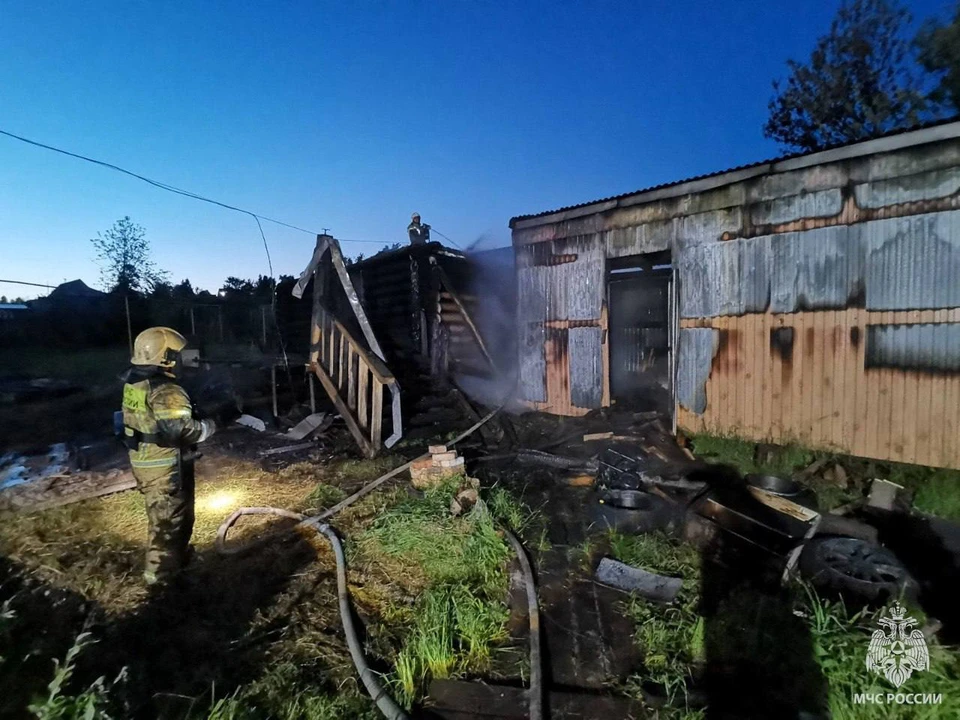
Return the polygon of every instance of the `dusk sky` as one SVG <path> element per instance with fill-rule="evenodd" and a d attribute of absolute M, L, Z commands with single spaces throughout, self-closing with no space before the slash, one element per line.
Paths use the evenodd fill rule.
<path fill-rule="evenodd" d="M 113 163 L 176 186 L 316 231 L 329 228 L 350 255 L 374 252 L 384 244 L 404 241 L 411 211 L 462 245 L 506 246 L 511 216 L 547 210 L 775 156 L 780 150 L 761 135 L 773 78 L 784 74 L 786 58 L 806 59 L 817 37 L 826 31 L 839 2 L 675 0 L 671 2 L 194 2 L 27 2 L 0 0 L 0 129 Z M 96 287 L 100 276 L 89 239 L 126 214 L 146 229 L 158 266 L 214 292 L 227 276 L 255 277 L 269 272 L 259 233 L 252 218 L 164 192 L 128 177 L 0 136 L 0 278 L 55 284 L 78 277 Z M 309 260 L 315 237 L 265 223 L 275 274 L 298 274 Z M 909 3 L 916 19 L 947 12 L 948 0 Z M 0 295 L 34 297 L 34 289 L 1 284 Z"/>

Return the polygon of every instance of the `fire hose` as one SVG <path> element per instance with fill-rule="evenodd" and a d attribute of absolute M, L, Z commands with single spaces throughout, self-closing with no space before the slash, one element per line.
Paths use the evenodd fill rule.
<path fill-rule="evenodd" d="M 218 530 L 216 544 L 218 552 L 225 555 L 237 554 L 260 544 L 263 540 L 235 548 L 226 548 L 226 537 L 231 527 L 242 517 L 248 515 L 268 514 L 299 521 L 293 529 L 311 527 L 328 540 L 335 554 L 339 609 L 349 651 L 355 667 L 366 690 L 384 716 L 390 720 L 407 720 L 408 716 L 379 682 L 376 674 L 367 663 L 353 622 L 346 577 L 346 564 L 341 542 L 335 530 L 325 520 L 367 494 L 387 480 L 411 466 L 414 460 L 391 471 L 371 482 L 343 501 L 316 516 L 309 517 L 300 513 L 272 507 L 246 507 L 238 509 L 223 522 Z M 531 681 L 529 691 L 529 720 L 542 720 L 543 698 L 539 615 L 535 580 L 531 566 L 522 545 L 512 532 L 504 527 L 504 535 L 518 557 L 525 582 L 529 616 Z M 452 445 L 468 436 L 498 412 L 499 408 L 485 417 L 450 443 Z"/>

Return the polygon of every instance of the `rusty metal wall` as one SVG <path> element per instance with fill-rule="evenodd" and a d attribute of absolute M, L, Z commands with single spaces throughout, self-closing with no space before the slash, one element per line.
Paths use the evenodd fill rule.
<path fill-rule="evenodd" d="M 960 347 L 957 337 L 960 309 L 893 311 L 871 311 L 861 308 L 781 314 L 770 312 L 682 321 L 678 398 L 678 425 L 688 432 L 733 435 L 760 442 L 792 443 L 866 457 L 944 467 L 960 467 L 960 373 L 954 369 Z M 710 348 L 707 336 L 695 336 L 707 327 L 716 339 L 716 355 L 705 365 Z M 884 359 L 883 363 L 867 361 L 870 353 Z"/>
<path fill-rule="evenodd" d="M 937 466 L 960 467 L 960 446 L 954 441 L 960 424 L 960 234 L 960 210 L 950 209 L 717 243 L 683 254 L 680 264 L 682 321 L 678 402 L 678 425 L 688 431 L 735 435 L 765 442 L 792 442 L 869 457 Z M 683 338 L 708 327 L 718 334 L 718 351 L 704 374 L 704 346 Z M 936 187 L 955 187 L 936 174 Z M 916 182 L 906 185 L 912 194 L 918 192 Z"/>
<path fill-rule="evenodd" d="M 685 431 L 735 434 L 760 441 L 793 442 L 877 458 L 960 468 L 960 344 L 960 127 L 960 123 L 938 138 L 874 154 L 823 153 L 823 162 L 746 175 L 730 172 L 731 179 L 683 196 L 653 191 L 598 204 L 595 212 L 559 212 L 551 219 L 521 218 L 513 227 L 518 259 L 518 315 L 521 328 L 521 396 L 540 409 L 559 414 L 582 414 L 599 394 L 603 405 L 609 404 L 609 349 L 600 333 L 602 377 L 590 379 L 583 373 L 594 362 L 571 361 L 569 331 L 585 322 L 607 331 L 604 297 L 605 260 L 670 248 L 677 268 L 680 329 L 677 363 L 677 422 Z"/>
<path fill-rule="evenodd" d="M 606 324 L 603 310 L 605 291 L 605 255 L 601 238 L 594 234 L 518 248 L 516 258 L 517 286 L 517 318 L 520 349 L 518 390 L 521 398 L 546 411 L 562 415 L 580 415 L 602 405 L 605 349 L 603 343 Z"/>

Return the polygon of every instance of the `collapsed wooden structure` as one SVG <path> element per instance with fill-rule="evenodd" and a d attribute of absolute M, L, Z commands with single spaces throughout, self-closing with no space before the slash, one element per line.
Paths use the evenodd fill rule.
<path fill-rule="evenodd" d="M 311 260 L 293 290 L 294 297 L 303 298 L 312 290 L 311 334 L 308 370 L 316 376 L 365 455 L 372 458 L 383 447 L 392 447 L 404 434 L 404 416 L 401 386 L 415 392 L 422 383 L 445 384 L 452 375 L 490 376 L 496 372 L 498 358 L 485 341 L 475 318 L 476 296 L 459 288 L 469 288 L 473 271 L 466 255 L 435 242 L 386 251 L 360 262 L 348 264 L 335 237 L 320 234 Z"/>

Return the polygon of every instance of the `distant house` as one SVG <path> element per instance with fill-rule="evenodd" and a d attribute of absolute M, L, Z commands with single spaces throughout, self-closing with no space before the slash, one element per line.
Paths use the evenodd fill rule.
<path fill-rule="evenodd" d="M 7 322 L 15 319 L 23 315 L 29 308 L 26 304 L 20 303 L 0 303 L 0 322 Z"/>
<path fill-rule="evenodd" d="M 79 279 L 59 284 L 48 296 L 28 302 L 31 308 L 38 311 L 45 311 L 57 309 L 70 308 L 76 310 L 103 310 L 107 308 L 108 294 L 98 290 L 91 288 Z"/>

